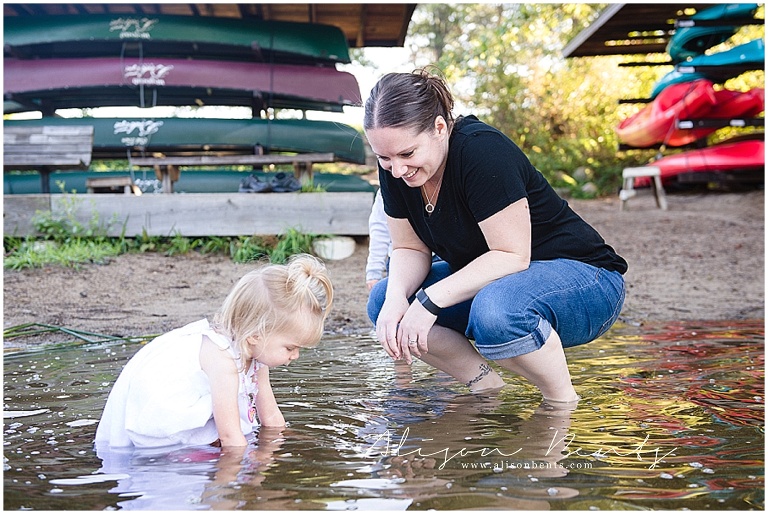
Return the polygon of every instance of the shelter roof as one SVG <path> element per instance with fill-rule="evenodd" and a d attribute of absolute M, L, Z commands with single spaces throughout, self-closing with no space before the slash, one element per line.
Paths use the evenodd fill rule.
<path fill-rule="evenodd" d="M 661 53 L 665 52 L 667 43 L 675 30 L 675 19 L 688 18 L 698 11 L 714 5 L 710 3 L 691 3 L 687 4 L 675 3 L 618 3 L 611 4 L 603 10 L 597 19 L 567 44 L 563 51 L 564 57 L 579 57 L 605 55 L 619 55 Z"/>
<path fill-rule="evenodd" d="M 351 48 L 374 46 L 391 47 L 403 45 L 416 4 L 377 3 L 367 4 L 342 3 L 336 4 L 325 3 L 311 4 L 271 3 L 228 4 L 224 3 L 189 4 L 185 3 L 142 3 L 124 4 L 102 3 L 72 4 L 38 4 L 34 3 L 16 4 L 3 3 L 6 24 L 15 16 L 104 14 L 153 15 L 158 14 L 221 17 L 327 24 L 339 27 L 345 35 Z"/>

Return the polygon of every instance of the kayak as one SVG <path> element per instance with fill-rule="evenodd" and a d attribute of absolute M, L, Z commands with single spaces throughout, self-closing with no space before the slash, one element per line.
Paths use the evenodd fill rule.
<path fill-rule="evenodd" d="M 4 62 L 4 100 L 27 106 L 26 111 L 48 105 L 54 109 L 126 105 L 146 107 L 160 105 L 253 105 L 255 97 L 260 97 L 265 107 L 342 111 L 344 106 L 361 105 L 361 96 L 357 81 L 352 74 L 327 67 L 241 62 L 160 58 L 156 59 L 105 58 L 49 59 L 25 60 L 6 58 Z"/>
<path fill-rule="evenodd" d="M 262 147 L 265 153 L 289 152 L 302 153 L 333 153 L 337 160 L 355 163 L 365 163 L 365 152 L 362 134 L 352 127 L 339 122 L 297 119 L 282 119 L 278 120 L 254 119 L 167 118 L 73 118 L 47 117 L 42 119 L 24 120 L 5 120 L 3 126 L 89 125 L 94 127 L 93 159 L 127 159 L 128 150 L 139 156 L 143 152 L 160 152 L 169 155 L 197 152 L 253 154 L 257 147 Z"/>
<path fill-rule="evenodd" d="M 702 72 L 683 73 L 675 69 L 664 75 L 654 86 L 651 93 L 650 98 L 655 99 L 662 91 L 671 86 L 677 84 L 687 83 L 703 79 L 707 79 L 707 76 Z"/>
<path fill-rule="evenodd" d="M 686 118 L 696 118 L 710 110 L 716 101 L 712 81 L 701 79 L 696 81 L 672 85 L 666 88 L 648 105 L 632 116 L 622 121 L 616 129 L 620 142 L 636 147 L 647 147 L 660 143 L 674 145 L 673 136 L 676 120 Z"/>
<path fill-rule="evenodd" d="M 701 11 L 691 16 L 691 20 L 722 20 L 724 25 L 712 26 L 694 26 L 677 29 L 671 38 L 666 49 L 673 62 L 677 63 L 704 53 L 708 49 L 726 41 L 736 33 L 739 27 L 727 24 L 729 19 L 740 18 L 752 18 L 759 5 L 754 3 L 721 4 Z"/>
<path fill-rule="evenodd" d="M 684 119 L 714 119 L 721 120 L 730 119 L 749 118 L 759 115 L 765 108 L 765 88 L 754 88 L 744 92 L 725 89 L 714 91 L 714 102 L 698 110 L 680 111 L 674 118 L 664 117 L 670 110 L 660 114 L 654 119 L 655 114 L 663 108 L 656 103 L 669 97 L 678 89 L 684 89 L 685 84 L 678 84 L 665 89 L 652 103 L 630 118 L 623 121 L 617 129 L 620 141 L 634 146 L 645 147 L 663 143 L 668 146 L 683 146 L 708 136 L 721 128 L 717 126 L 701 128 L 677 128 L 677 122 Z"/>
<path fill-rule="evenodd" d="M 700 67 L 705 66 L 710 67 L 744 65 L 748 64 L 753 65 L 763 64 L 765 60 L 764 40 L 760 39 L 756 39 L 746 43 L 735 47 L 725 51 L 707 55 L 699 55 L 677 65 L 678 71 L 685 72 L 686 67 Z M 708 70 L 703 72 L 707 74 Z"/>
<path fill-rule="evenodd" d="M 313 23 L 286 22 L 204 16 L 89 14 L 84 15 L 16 17 L 12 20 L 6 19 L 4 30 L 5 55 L 23 58 L 89 57 L 102 56 L 112 57 L 142 55 L 146 58 L 162 57 L 204 57 L 226 60 L 230 59 L 273 62 L 351 63 L 345 34 L 336 26 Z"/>
<path fill-rule="evenodd" d="M 726 89 L 715 91 L 715 103 L 709 111 L 701 114 L 699 119 L 712 119 L 731 120 L 755 117 L 764 111 L 764 88 L 754 88 L 745 92 L 734 91 Z M 713 133 L 723 127 L 714 126 L 705 128 L 675 130 L 670 137 L 669 146 L 681 146 L 692 143 Z"/>
<path fill-rule="evenodd" d="M 750 42 L 740 45 L 729 50 L 708 55 L 700 55 L 682 63 L 677 64 L 674 69 L 661 78 L 654 86 L 650 98 L 654 98 L 667 87 L 674 84 L 688 82 L 704 78 L 717 82 L 722 82 L 740 74 L 745 70 L 738 68 L 745 66 L 756 69 L 763 69 L 765 58 L 764 43 L 762 39 L 757 39 Z"/>
<path fill-rule="evenodd" d="M 666 156 L 654 161 L 649 165 L 661 168 L 661 178 L 663 184 L 668 184 L 678 180 L 679 176 L 686 174 L 705 173 L 720 173 L 742 171 L 755 171 L 763 173 L 765 166 L 765 140 L 747 140 L 734 143 L 721 144 L 701 149 L 692 150 Z M 650 185 L 649 177 L 637 177 L 635 181 L 635 187 L 644 187 Z"/>

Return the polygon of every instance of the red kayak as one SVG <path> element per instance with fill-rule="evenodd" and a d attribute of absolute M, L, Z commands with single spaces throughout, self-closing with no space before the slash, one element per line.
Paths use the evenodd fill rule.
<path fill-rule="evenodd" d="M 670 139 L 676 130 L 675 124 L 676 120 L 683 119 L 697 118 L 710 110 L 716 103 L 715 92 L 711 81 L 704 79 L 670 85 L 663 90 L 652 102 L 634 115 L 622 121 L 616 129 L 620 142 L 636 147 L 649 147 L 659 143 L 665 143 L 672 146 Z"/>
<path fill-rule="evenodd" d="M 754 117 L 764 111 L 764 88 L 754 88 L 746 92 L 742 92 L 724 89 L 715 92 L 716 103 L 709 111 L 700 115 L 701 118 L 712 119 L 729 119 Z M 669 146 L 681 146 L 692 143 L 713 133 L 720 129 L 717 127 L 690 129 L 680 129 L 673 132 L 668 143 Z"/>
<path fill-rule="evenodd" d="M 679 175 L 684 174 L 702 172 L 713 172 L 718 173 L 737 171 L 763 171 L 765 167 L 765 140 L 748 140 L 739 142 L 722 144 L 700 149 L 683 152 L 667 156 L 650 163 L 651 166 L 660 167 L 662 183 L 667 184 L 677 180 Z M 649 177 L 637 177 L 635 181 L 635 187 L 645 187 L 650 185 Z"/>

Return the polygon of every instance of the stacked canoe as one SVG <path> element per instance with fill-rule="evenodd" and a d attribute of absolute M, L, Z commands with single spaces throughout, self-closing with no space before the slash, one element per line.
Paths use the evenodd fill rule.
<path fill-rule="evenodd" d="M 5 25 L 4 37 L 4 114 L 41 110 L 43 119 L 4 122 L 8 125 L 90 124 L 94 126 L 94 158 L 125 158 L 128 153 L 162 152 L 167 155 L 198 153 L 333 153 L 338 160 L 359 163 L 366 162 L 362 137 L 353 127 L 338 123 L 276 118 L 267 115 L 272 108 L 342 112 L 345 106 L 360 105 L 361 97 L 357 81 L 351 74 L 337 70 L 336 65 L 351 62 L 346 38 L 339 28 L 321 24 L 167 15 L 74 15 L 20 17 Z M 190 118 L 63 119 L 55 116 L 57 109 L 114 106 L 204 106 L 249 106 L 253 117 L 245 120 Z"/>
<path fill-rule="evenodd" d="M 719 172 L 764 171 L 763 143 L 764 135 L 759 133 L 743 140 L 702 148 L 707 137 L 723 127 L 752 125 L 757 126 L 764 124 L 762 118 L 755 118 L 764 112 L 764 88 L 756 87 L 746 91 L 737 91 L 724 88 L 720 84 L 748 70 L 764 69 L 765 52 L 763 39 L 757 39 L 724 51 L 706 54 L 709 49 L 727 41 L 736 33 L 739 25 L 748 24 L 759 4 L 718 4 L 692 16 L 693 24 L 676 30 L 667 47 L 674 69 L 659 80 L 653 87 L 650 102 L 636 113 L 620 122 L 616 129 L 620 142 L 635 148 L 650 148 L 660 144 L 666 147 L 681 147 L 697 143 L 699 148 L 654 160 L 652 164 L 661 168 L 662 181 L 667 184 L 687 175 L 701 173 L 703 177 Z M 636 186 L 646 185 L 647 180 L 637 179 Z"/>
<path fill-rule="evenodd" d="M 127 149 L 139 148 L 148 153 L 187 155 L 203 150 L 218 154 L 251 154 L 259 148 L 266 148 L 273 152 L 302 153 L 314 153 L 320 151 L 334 154 L 338 160 L 349 162 L 359 162 L 364 153 L 362 137 L 354 128 L 336 122 L 299 119 L 269 120 L 265 119 L 161 118 L 70 118 L 52 117 L 32 120 L 8 120 L 4 121 L 5 127 L 81 125 L 94 127 L 93 156 L 99 159 L 125 159 Z"/>

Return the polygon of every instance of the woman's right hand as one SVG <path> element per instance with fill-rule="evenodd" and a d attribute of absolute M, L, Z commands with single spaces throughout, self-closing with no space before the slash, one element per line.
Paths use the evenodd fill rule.
<path fill-rule="evenodd" d="M 376 331 L 377 339 L 391 358 L 398 360 L 403 358 L 398 340 L 398 326 L 409 306 L 408 299 L 404 297 L 400 298 L 387 297 L 383 305 L 377 320 L 376 327 Z"/>

